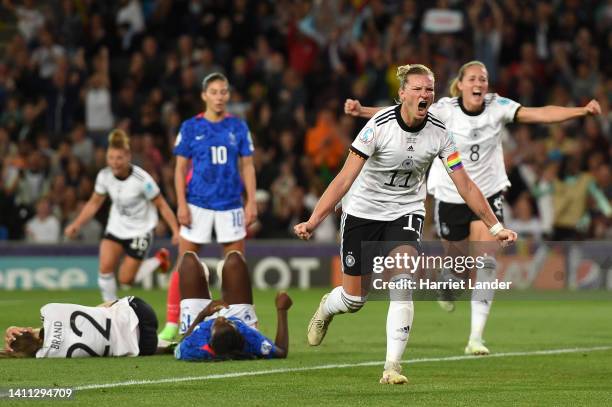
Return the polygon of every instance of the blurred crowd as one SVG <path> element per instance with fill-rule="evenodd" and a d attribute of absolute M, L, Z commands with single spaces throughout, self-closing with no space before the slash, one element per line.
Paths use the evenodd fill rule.
<path fill-rule="evenodd" d="M 62 227 L 75 217 L 92 192 L 96 174 L 105 164 L 106 134 L 115 126 L 127 130 L 132 138 L 133 161 L 154 176 L 171 205 L 175 204 L 172 149 L 180 122 L 202 111 L 200 95 L 202 77 L 217 70 L 228 75 L 232 89 L 229 111 L 247 120 L 256 144 L 255 159 L 258 187 L 259 223 L 249 233 L 254 238 L 290 238 L 293 224 L 306 219 L 323 190 L 340 168 L 356 131 L 366 122 L 342 114 L 343 100 L 356 97 L 365 105 L 391 105 L 397 92 L 396 67 L 408 63 L 423 63 L 436 73 L 436 98 L 448 95 L 448 84 L 463 63 L 478 58 L 488 67 L 491 89 L 526 106 L 556 105 L 581 107 L 594 97 L 601 103 L 604 115 L 552 126 L 509 126 L 504 138 L 505 164 L 513 185 L 507 194 L 506 221 L 524 237 L 569 239 L 612 238 L 610 160 L 612 153 L 610 128 L 612 93 L 612 2 L 604 0 L 565 1 L 495 0 L 454 1 L 374 0 L 130 0 L 108 1 L 82 0 L 2 0 L 2 21 L 15 20 L 16 33 L 5 39 L 0 57 L 0 239 L 60 242 Z M 103 211 L 81 231 L 81 241 L 97 241 L 103 229 L 107 211 Z M 317 230 L 316 239 L 329 242 L 337 240 L 337 221 L 331 217 Z M 169 232 L 161 220 L 156 235 L 167 236 Z"/>

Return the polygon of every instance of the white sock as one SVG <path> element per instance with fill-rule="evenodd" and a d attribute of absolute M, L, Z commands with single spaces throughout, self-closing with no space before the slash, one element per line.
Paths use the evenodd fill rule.
<path fill-rule="evenodd" d="M 494 294 L 494 289 L 473 289 L 471 297 L 471 330 L 469 340 L 482 341 L 482 336 L 488 317 L 493 300 Z M 484 259 L 485 265 L 482 269 L 477 270 L 476 282 L 492 282 L 496 277 L 496 262 L 494 258 L 489 256 Z"/>
<path fill-rule="evenodd" d="M 98 276 L 98 285 L 100 289 L 102 296 L 104 302 L 117 300 L 117 283 L 114 274 L 110 273 L 111 274 L 104 274 L 100 273 Z"/>
<path fill-rule="evenodd" d="M 156 257 L 150 257 L 150 258 L 143 260 L 138 270 L 134 279 L 134 283 L 138 283 L 142 281 L 160 267 L 160 260 Z"/>
<path fill-rule="evenodd" d="M 488 300 L 480 300 L 478 301 L 471 301 L 471 331 L 469 341 L 482 341 L 482 336 L 488 317 L 492 302 Z"/>
<path fill-rule="evenodd" d="M 181 300 L 180 305 L 180 319 L 179 334 L 184 334 L 188 329 L 201 311 L 205 308 L 210 304 L 212 300 L 211 299 L 193 298 Z"/>
<path fill-rule="evenodd" d="M 398 370 L 399 364 L 404 353 L 412 326 L 414 314 L 414 310 L 413 301 L 390 301 L 387 318 L 386 328 L 387 342 L 387 348 L 385 370 L 393 369 Z"/>
<path fill-rule="evenodd" d="M 348 294 L 345 292 L 342 286 L 338 286 L 331 291 L 322 308 L 322 317 L 325 319 L 329 318 L 335 315 L 350 312 L 355 312 L 362 308 L 366 301 L 366 297 L 356 296 Z"/>

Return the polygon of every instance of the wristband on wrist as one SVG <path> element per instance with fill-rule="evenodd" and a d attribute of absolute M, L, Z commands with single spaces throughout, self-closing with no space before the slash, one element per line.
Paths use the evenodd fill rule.
<path fill-rule="evenodd" d="M 504 229 L 503 225 L 499 222 L 498 222 L 489 229 L 489 231 L 492 236 L 496 236 L 498 233 Z"/>

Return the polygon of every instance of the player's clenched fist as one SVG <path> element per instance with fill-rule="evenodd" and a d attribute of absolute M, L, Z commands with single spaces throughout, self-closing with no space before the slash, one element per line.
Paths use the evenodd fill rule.
<path fill-rule="evenodd" d="M 295 234 L 301 239 L 306 240 L 310 239 L 311 236 L 314 229 L 308 222 L 304 222 L 295 226 L 294 229 Z"/>
<path fill-rule="evenodd" d="M 361 105 L 359 101 L 358 100 L 350 99 L 346 99 L 344 106 L 344 113 L 353 116 L 359 116 L 361 111 Z"/>
<path fill-rule="evenodd" d="M 292 300 L 287 293 L 283 291 L 284 292 L 279 292 L 276 296 L 275 303 L 277 310 L 286 310 L 290 309 L 293 303 Z"/>

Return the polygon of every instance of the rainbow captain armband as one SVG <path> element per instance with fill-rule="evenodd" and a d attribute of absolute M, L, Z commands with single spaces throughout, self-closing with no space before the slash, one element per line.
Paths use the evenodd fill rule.
<path fill-rule="evenodd" d="M 458 170 L 463 168 L 463 165 L 458 151 L 455 151 L 447 157 L 446 161 L 447 169 L 448 172 L 451 173 Z"/>

